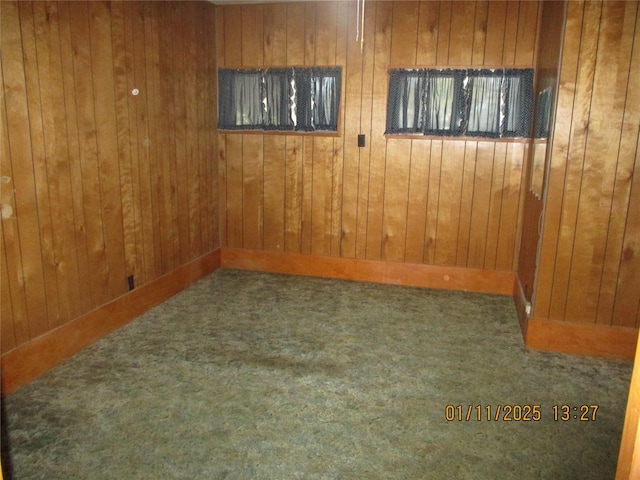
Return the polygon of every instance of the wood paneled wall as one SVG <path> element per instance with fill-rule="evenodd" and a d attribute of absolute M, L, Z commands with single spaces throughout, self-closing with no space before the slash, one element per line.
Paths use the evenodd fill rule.
<path fill-rule="evenodd" d="M 1 176 L 2 227 L 1 276 L 2 352 L 8 351 L 128 292 L 127 278 L 132 275 L 137 288 L 219 247 L 216 128 L 215 6 L 204 2 L 1 2 L 2 89 Z"/>
<path fill-rule="evenodd" d="M 548 173 L 542 240 L 534 309 L 534 317 L 594 325 L 640 327 L 640 21 L 637 1 L 568 1 L 555 130 L 550 169 Z"/>
<path fill-rule="evenodd" d="M 534 65 L 539 4 L 531 1 L 393 1 L 371 1 L 366 4 L 363 53 L 356 39 L 356 2 L 323 2 L 225 6 L 217 8 L 218 62 L 223 68 L 299 65 L 341 65 L 343 69 L 343 91 L 339 134 L 334 136 L 220 133 L 218 142 L 221 195 L 221 234 L 223 246 L 281 252 L 513 271 L 515 266 L 523 167 L 527 147 L 526 142 L 388 138 L 384 137 L 388 71 L 389 66 L 507 66 L 530 67 Z M 357 147 L 357 134 L 366 134 L 366 147 Z"/>
<path fill-rule="evenodd" d="M 537 183 L 542 178 L 540 184 L 544 185 L 544 172 L 546 161 L 534 160 L 534 155 L 539 155 L 548 158 L 551 154 L 547 139 L 536 139 L 530 146 L 526 178 L 523 187 L 524 202 L 523 206 L 522 229 L 519 247 L 519 259 L 517 267 L 518 280 L 525 300 L 531 303 L 534 289 L 541 225 L 540 220 L 543 210 L 542 187 L 532 187 L 532 182 Z M 544 89 L 550 88 L 553 93 L 553 105 L 557 94 L 559 65 L 564 28 L 566 1 L 547 0 L 542 3 L 539 30 L 539 38 L 536 58 L 535 79 L 535 99 Z M 552 107 L 550 115 L 550 125 L 554 123 L 554 113 Z"/>

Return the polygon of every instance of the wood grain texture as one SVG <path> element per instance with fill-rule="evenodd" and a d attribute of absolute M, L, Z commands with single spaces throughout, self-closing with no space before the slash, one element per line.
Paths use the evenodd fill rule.
<path fill-rule="evenodd" d="M 633 188 L 638 181 L 637 159 L 639 118 L 637 93 L 639 60 L 638 53 L 638 2 L 594 2 L 568 2 L 555 126 L 546 191 L 544 221 L 534 311 L 536 317 L 598 325 L 638 328 L 640 279 L 632 271 L 637 271 L 637 240 L 639 231 L 636 216 L 629 213 L 640 204 Z"/>
<path fill-rule="evenodd" d="M 536 77 L 541 85 L 558 76 L 557 114 L 550 152 L 534 310 L 536 318 L 594 325 L 637 328 L 640 321 L 639 126 L 640 57 L 637 1 L 568 1 L 560 70 L 536 60 L 560 55 L 541 48 L 544 32 L 540 1 L 366 2 L 363 50 L 355 40 L 356 5 L 349 1 L 214 6 L 206 2 L 2 2 L 2 172 L 14 190 L 2 189 L 2 201 L 14 214 L 2 219 L 2 350 L 13 349 L 125 294 L 129 275 L 139 288 L 221 246 L 256 251 L 334 258 L 511 273 L 523 263 L 520 233 L 537 229 L 537 216 L 526 195 L 528 147 L 524 142 L 457 139 L 397 139 L 384 136 L 389 66 L 473 66 L 538 67 L 545 75 Z M 288 65 L 341 65 L 343 78 L 339 131 L 333 136 L 216 132 L 216 68 L 263 67 Z M 366 147 L 357 148 L 357 134 L 366 135 Z M 523 255 L 531 255 L 538 243 L 532 241 Z"/>
<path fill-rule="evenodd" d="M 215 83 L 204 79 L 215 72 L 215 7 L 207 4 L 161 2 L 2 2 L 2 177 L 8 181 L 2 184 L 2 203 L 13 211 L 2 220 L 2 352 L 7 352 L 65 325 L 127 292 L 127 277 L 132 276 L 137 289 L 219 247 L 217 206 L 209 206 L 217 196 L 216 137 L 210 129 L 215 126 L 216 94 Z M 139 95 L 130 94 L 137 87 Z"/>
<path fill-rule="evenodd" d="M 634 366 L 632 374 L 621 442 L 619 453 L 615 479 L 618 480 L 628 480 L 636 478 L 640 475 L 640 376 L 640 344 L 637 345 Z"/>
<path fill-rule="evenodd" d="M 624 360 L 633 360 L 636 350 L 638 332 L 636 328 L 603 326 L 592 324 L 534 318 L 529 318 L 527 323 L 525 344 L 531 348 L 539 350 Z"/>
<path fill-rule="evenodd" d="M 343 77 L 339 131 L 335 137 L 220 132 L 218 145 L 224 145 L 224 207 L 221 211 L 225 246 L 279 251 L 281 238 L 286 252 L 378 260 L 403 261 L 512 271 L 516 264 L 516 242 L 519 223 L 521 176 L 526 149 L 489 141 L 480 143 L 461 140 L 411 140 L 384 137 L 389 66 L 425 66 L 496 65 L 533 67 L 539 4 L 522 5 L 518 2 L 398 2 L 370 2 L 365 6 L 364 49 L 355 41 L 356 5 L 347 2 L 287 3 L 270 6 L 222 6 L 218 8 L 221 49 L 218 67 L 305 65 L 341 65 Z M 263 189 L 248 190 L 247 179 L 262 173 Z M 357 134 L 366 135 L 365 147 L 357 147 Z M 284 143 L 273 138 L 287 138 Z M 506 42 L 510 53 L 505 56 Z"/>
<path fill-rule="evenodd" d="M 135 319 L 139 315 L 159 304 L 220 267 L 220 250 L 218 249 L 201 257 L 192 260 L 169 273 L 158 277 L 142 287 L 121 296 L 64 324 L 60 327 L 22 344 L 8 352 L 3 353 L 1 358 L 2 396 L 7 395 L 111 332 Z"/>
<path fill-rule="evenodd" d="M 513 272 L 501 272 L 455 267 L 367 260 L 303 254 L 290 254 L 260 250 L 230 248 L 222 247 L 221 252 L 221 268 L 228 268 L 322 277 L 390 284 L 477 292 L 504 295 L 511 295 L 513 291 L 514 276 Z"/>

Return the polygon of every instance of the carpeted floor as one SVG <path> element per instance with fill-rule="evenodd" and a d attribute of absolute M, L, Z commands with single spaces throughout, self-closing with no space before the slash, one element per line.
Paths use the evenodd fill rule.
<path fill-rule="evenodd" d="M 6 398 L 3 403 L 3 462 L 14 479 L 437 479 L 554 479 L 612 479 L 614 475 L 632 364 L 525 350 L 511 298 L 505 297 L 237 271 L 220 270 Z M 571 406 L 598 405 L 588 410 L 589 421 L 555 421 L 553 407 L 564 404 Z"/>

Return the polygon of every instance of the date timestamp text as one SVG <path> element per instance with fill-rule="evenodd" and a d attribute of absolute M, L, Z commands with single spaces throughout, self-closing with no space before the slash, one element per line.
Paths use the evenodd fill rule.
<path fill-rule="evenodd" d="M 477 405 L 447 404 L 445 408 L 445 420 L 449 422 L 458 421 L 504 421 L 527 422 L 539 422 L 545 415 L 545 410 L 541 405 L 529 404 L 522 405 L 512 404 Z M 546 410 L 547 414 L 551 414 L 553 420 L 559 422 L 577 421 L 584 422 L 592 422 L 596 420 L 599 405 L 589 405 L 585 404 L 575 406 L 563 404 L 564 405 L 553 405 L 550 410 Z"/>

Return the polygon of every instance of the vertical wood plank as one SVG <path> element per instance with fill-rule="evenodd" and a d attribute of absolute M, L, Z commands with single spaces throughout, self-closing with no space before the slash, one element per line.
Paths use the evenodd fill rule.
<path fill-rule="evenodd" d="M 416 57 L 416 65 L 431 66 L 436 64 L 437 60 L 437 49 L 439 33 L 439 16 L 440 14 L 439 3 L 435 2 L 419 2 L 418 6 L 419 12 Z"/>
<path fill-rule="evenodd" d="M 6 253 L 4 238 L 4 228 L 0 221 L 0 281 L 3 287 L 0 291 L 0 312 L 1 316 L 0 323 L 0 348 L 2 352 L 6 352 L 14 348 L 17 344 L 14 325 L 14 314 L 12 302 L 13 302 L 12 294 L 10 290 L 10 282 L 7 267 L 7 263 L 8 259 Z M 20 296 L 15 295 L 16 299 Z M 26 318 L 26 314 L 23 318 Z"/>
<path fill-rule="evenodd" d="M 471 65 L 472 61 L 476 13 L 476 1 L 455 1 L 455 6 L 452 10 L 450 27 L 450 31 L 448 65 L 453 67 L 458 66 L 467 66 Z"/>
<path fill-rule="evenodd" d="M 113 160 L 118 158 L 117 142 L 112 141 L 117 137 L 115 99 L 115 82 L 113 64 L 110 12 L 107 4 L 97 2 L 90 4 L 91 51 L 94 92 L 94 107 L 96 118 L 96 132 L 102 208 L 105 216 L 105 223 L 109 226 L 105 230 L 105 246 L 108 269 L 108 281 L 110 298 L 114 298 L 126 291 L 126 267 L 125 262 L 122 199 L 120 187 L 120 170 L 118 162 Z"/>
<path fill-rule="evenodd" d="M 469 247 L 467 265 L 468 267 L 481 269 L 485 268 L 487 248 L 487 238 L 489 234 L 488 225 L 492 194 L 493 172 L 495 149 L 495 143 L 491 142 L 478 142 L 478 146 L 476 160 L 476 166 L 474 174 L 474 182 L 472 208 L 470 214 L 471 218 L 469 238 Z"/>
<path fill-rule="evenodd" d="M 0 132 L 0 205 L 1 209 L 0 224 L 0 264 L 2 288 L 0 289 L 1 301 L 0 305 L 2 316 L 0 320 L 0 346 L 4 352 L 29 339 L 29 316 L 27 306 L 27 297 L 25 285 L 25 274 L 19 235 L 18 212 L 14 189 L 15 182 L 11 163 L 7 111 L 4 94 L 0 98 L 0 113 L 4 128 Z M 0 78 L 4 92 L 3 68 L 0 64 Z M 7 24 L 3 22 L 3 27 Z"/>
<path fill-rule="evenodd" d="M 263 23 L 264 35 L 264 43 L 263 47 L 264 55 L 264 66 L 283 66 L 287 65 L 287 4 L 264 4 L 264 19 Z"/>
<path fill-rule="evenodd" d="M 386 163 L 382 226 L 382 244 L 381 259 L 399 262 L 404 261 L 406 245 L 408 197 L 409 191 L 409 180 L 412 152 L 412 142 L 401 139 L 388 139 L 387 144 L 387 154 L 389 158 L 394 160 Z"/>
<path fill-rule="evenodd" d="M 367 259 L 377 260 L 381 259 L 382 239 L 383 207 L 385 187 L 386 142 L 382 134 L 385 128 L 385 112 L 388 80 L 387 75 L 387 67 L 390 58 L 391 36 L 393 17 L 393 3 L 377 2 L 376 7 L 375 35 L 374 40 L 375 45 L 371 113 L 371 147 L 369 175 L 369 195 L 368 199 L 366 255 Z"/>
<path fill-rule="evenodd" d="M 536 39 L 538 31 L 537 25 L 539 20 L 539 10 L 541 7 L 541 2 L 524 1 L 520 3 L 520 8 L 518 14 L 518 27 L 516 39 L 516 48 L 514 60 L 516 66 L 522 66 L 527 67 L 535 63 L 535 53 Z M 537 26 L 531 29 L 532 24 Z"/>
<path fill-rule="evenodd" d="M 226 68 L 240 68 L 243 64 L 243 55 L 242 46 L 243 28 L 242 5 L 231 5 L 224 8 L 224 62 L 222 65 Z"/>
<path fill-rule="evenodd" d="M 243 213 L 243 197 L 244 185 L 243 164 L 242 160 L 243 156 L 243 148 L 242 135 L 227 134 L 225 140 L 225 144 L 224 149 L 226 161 L 227 173 L 227 243 L 229 247 L 243 247 L 243 228 L 244 224 Z"/>
<path fill-rule="evenodd" d="M 48 328 L 58 324 L 61 317 L 60 311 L 53 232 L 51 206 L 46 166 L 47 158 L 44 141 L 44 116 L 40 91 L 40 80 L 38 72 L 37 49 L 34 8 L 33 4 L 19 3 L 20 13 L 20 27 L 22 35 L 22 46 L 24 58 L 24 75 L 27 89 L 26 93 L 30 136 L 27 140 L 31 145 L 35 191 L 40 244 L 40 253 L 32 252 L 41 257 L 43 262 L 44 284 L 47 311 L 45 323 L 35 325 L 30 322 L 30 335 L 36 335 L 44 333 Z M 17 178 L 19 172 L 13 172 Z"/>
<path fill-rule="evenodd" d="M 633 207 L 640 204 L 640 135 L 637 131 L 637 127 L 640 123 L 640 30 L 636 26 L 633 38 L 633 49 L 628 72 L 628 84 L 626 92 L 624 119 L 621 131 L 621 138 L 613 200 L 610 218 L 607 248 L 598 310 L 597 323 L 609 323 L 613 325 L 637 327 L 640 313 L 640 268 L 638 260 L 640 256 L 636 254 L 640 249 L 640 223 Z M 637 23 L 640 12 L 638 3 L 626 3 L 626 7 L 624 37 L 631 37 L 632 25 Z M 619 75 L 625 70 L 621 62 L 619 68 Z M 635 14 L 629 9 L 635 9 Z"/>
<path fill-rule="evenodd" d="M 162 227 L 165 267 L 166 271 L 170 271 L 180 264 L 181 246 L 181 236 L 178 213 L 178 168 L 175 121 L 176 109 L 176 99 L 174 91 L 174 77 L 172 73 L 172 58 L 173 40 L 165 33 L 173 31 L 173 20 L 170 8 L 172 4 L 157 4 L 157 48 L 158 68 L 155 72 L 156 80 L 157 123 L 162 133 L 156 140 L 159 147 L 158 153 L 160 161 L 162 185 L 160 192 L 162 200 L 161 228 Z"/>
<path fill-rule="evenodd" d="M 242 24 L 241 29 L 242 32 L 241 43 L 242 67 L 246 68 L 257 68 L 262 66 L 264 57 L 263 44 L 264 40 L 263 5 L 247 5 L 241 7 Z"/>
<path fill-rule="evenodd" d="M 331 250 L 332 192 L 331 193 L 333 172 L 332 173 L 333 143 L 333 138 L 315 138 L 305 140 L 313 145 L 313 161 L 309 163 L 305 162 L 308 167 L 306 171 L 311 173 L 311 223 L 310 227 L 311 243 L 311 253 L 319 255 L 329 255 Z"/>
<path fill-rule="evenodd" d="M 449 64 L 449 56 L 451 40 L 451 27 L 453 6 L 452 1 L 439 1 L 438 31 L 436 61 L 437 65 L 441 66 Z"/>
<path fill-rule="evenodd" d="M 438 215 L 440 203 L 443 151 L 443 140 L 431 140 L 430 161 L 428 186 L 427 207 L 425 231 L 425 243 L 423 251 L 424 263 L 431 264 L 436 264 L 436 250 L 438 235 Z"/>
<path fill-rule="evenodd" d="M 264 249 L 284 252 L 285 246 L 285 220 L 286 172 L 286 136 L 265 136 L 264 141 Z M 284 66 L 287 62 L 287 8 L 285 4 L 264 6 L 264 66 Z"/>
<path fill-rule="evenodd" d="M 331 207 L 332 214 L 331 223 L 331 256 L 341 256 L 342 226 L 342 212 L 344 181 L 344 142 L 346 118 L 345 113 L 345 100 L 344 93 L 340 94 L 338 130 L 343 138 L 334 138 L 334 144 L 332 158 L 332 184 Z M 334 64 L 342 66 L 342 79 L 341 92 L 344 92 L 344 80 L 347 57 L 347 43 L 349 39 L 347 32 L 348 22 L 347 22 L 349 7 L 347 3 L 337 2 L 335 38 L 336 47 Z"/>
<path fill-rule="evenodd" d="M 139 142 L 139 131 L 137 121 L 136 97 L 131 93 L 138 83 L 135 74 L 136 63 L 133 25 L 135 14 L 133 8 L 134 3 L 122 4 L 120 31 L 117 42 L 114 38 L 114 49 L 121 60 L 124 60 L 124 83 L 121 87 L 125 93 L 121 98 L 124 104 L 120 106 L 118 113 L 127 112 L 125 118 L 128 140 L 129 169 L 130 177 L 129 193 L 130 197 L 130 208 L 129 215 L 125 215 L 129 222 L 125 221 L 126 229 L 125 237 L 129 239 L 125 248 L 128 273 L 134 276 L 134 283 L 144 284 L 146 280 L 144 245 L 140 183 Z"/>
<path fill-rule="evenodd" d="M 186 222 L 189 236 L 188 245 L 188 258 L 196 258 L 209 250 L 203 246 L 211 243 L 207 219 L 200 214 L 201 210 L 210 213 L 207 191 L 214 189 L 208 174 L 207 165 L 204 161 L 208 135 L 202 129 L 202 124 L 207 124 L 204 110 L 201 106 L 200 113 L 198 106 L 210 103 L 207 93 L 207 87 L 202 75 L 198 75 L 198 62 L 205 58 L 206 51 L 202 48 L 205 38 L 200 18 L 204 16 L 195 3 L 186 3 L 183 7 L 183 20 L 185 27 L 183 34 L 184 42 L 183 54 L 184 64 L 184 125 L 185 143 L 183 147 L 185 154 L 185 173 L 183 179 L 186 198 L 186 204 L 181 216 Z M 180 55 L 179 50 L 174 50 L 174 55 Z"/>
<path fill-rule="evenodd" d="M 285 252 L 302 253 L 303 214 L 303 177 L 304 143 L 302 136 L 288 135 L 286 139 L 285 164 Z M 304 65 L 305 59 L 305 5 L 301 3 L 291 3 L 286 5 L 286 64 L 291 66 Z"/>
<path fill-rule="evenodd" d="M 592 95 L 590 101 L 585 153 L 579 193 L 579 201 L 575 227 L 576 233 L 572 247 L 573 255 L 565 315 L 565 319 L 584 322 L 595 322 L 607 237 L 607 225 L 611 212 L 611 194 L 602 197 L 602 192 L 614 192 L 617 158 L 608 159 L 612 138 L 619 146 L 624 109 L 628 71 L 618 75 L 617 61 L 629 66 L 630 45 L 621 44 L 623 29 L 625 4 L 621 2 L 603 2 L 598 24 L 599 29 L 597 55 L 591 68 L 594 68 Z M 615 57 L 606 52 L 616 51 Z M 594 24 L 597 17 L 593 15 Z"/>
<path fill-rule="evenodd" d="M 287 3 L 286 45 L 287 65 L 292 66 L 304 64 L 305 52 L 305 25 L 304 21 L 305 15 L 305 5 L 301 3 Z"/>
<path fill-rule="evenodd" d="M 465 141 L 465 148 L 460 199 L 460 205 L 458 225 L 456 265 L 466 267 L 468 262 L 470 243 L 470 232 L 472 219 L 473 205 L 475 190 L 475 181 L 477 166 L 477 142 L 469 141 Z"/>
<path fill-rule="evenodd" d="M 107 263 L 103 222 L 103 210 L 100 201 L 100 180 L 98 172 L 98 149 L 95 111 L 93 103 L 94 89 L 91 77 L 86 73 L 91 72 L 91 53 L 87 39 L 90 35 L 89 14 L 87 4 L 79 4 L 74 8 L 69 8 L 69 18 L 71 33 L 70 38 L 73 55 L 73 73 L 79 148 L 80 175 L 82 179 L 80 194 L 82 203 L 82 210 L 77 213 L 83 214 L 88 262 L 91 266 L 88 273 L 89 279 L 91 304 L 96 305 L 106 302 L 109 297 L 107 278 Z"/>
<path fill-rule="evenodd" d="M 205 4 L 199 4 L 200 9 L 205 13 L 199 16 L 200 47 L 199 54 L 207 60 L 207 68 L 198 71 L 198 77 L 201 81 L 206 94 L 202 103 L 205 121 L 200 123 L 199 138 L 204 140 L 205 147 L 200 150 L 200 166 L 205 175 L 201 175 L 205 182 L 201 191 L 206 191 L 207 195 L 202 195 L 201 203 L 206 204 L 201 208 L 202 222 L 207 228 L 202 230 L 207 242 L 204 251 L 211 252 L 221 246 L 220 233 L 220 220 L 221 214 L 218 202 L 220 188 L 218 182 L 218 163 L 211 160 L 216 156 L 217 146 L 217 99 L 218 93 L 216 56 L 217 52 L 216 38 L 217 30 L 211 29 L 212 24 L 217 29 L 216 18 L 216 10 Z"/>
<path fill-rule="evenodd" d="M 491 0 L 489 3 L 487 18 L 487 30 L 485 42 L 484 61 L 485 65 L 498 65 L 502 64 L 504 46 L 506 39 L 505 35 L 507 7 L 507 1 L 501 1 Z"/>
<path fill-rule="evenodd" d="M 438 265 L 456 265 L 457 257 L 457 247 L 460 217 L 461 197 L 462 193 L 465 151 L 466 141 L 444 141 L 442 148 L 442 157 L 440 183 L 440 189 L 438 201 L 437 222 L 437 231 L 434 262 Z"/>
<path fill-rule="evenodd" d="M 130 115 L 134 115 L 130 120 L 132 131 L 137 133 L 137 143 L 133 149 L 134 159 L 137 153 L 137 163 L 139 174 L 137 185 L 133 187 L 135 193 L 139 192 L 140 218 L 140 232 L 137 236 L 137 249 L 138 261 L 142 260 L 143 270 L 136 282 L 143 284 L 156 278 L 159 252 L 156 248 L 154 230 L 155 223 L 154 214 L 157 210 L 157 203 L 152 191 L 151 160 L 150 122 L 151 116 L 148 108 L 149 98 L 152 94 L 150 81 L 148 77 L 145 38 L 145 12 L 143 3 L 125 3 L 125 18 L 131 21 L 130 30 L 130 47 L 133 51 L 132 72 L 132 88 L 138 88 L 139 95 L 131 98 Z"/>
<path fill-rule="evenodd" d="M 553 142 L 551 146 L 551 157 L 547 183 L 546 203 L 539 256 L 538 277 L 536 284 L 536 301 L 533 313 L 540 318 L 557 318 L 557 315 L 551 315 L 551 305 L 554 286 L 555 272 L 557 258 L 556 254 L 562 230 L 561 223 L 564 219 L 563 210 L 564 183 L 568 168 L 568 154 L 571 139 L 574 100 L 576 95 L 578 72 L 578 61 L 582 35 L 584 3 L 568 2 L 567 6 L 566 23 L 558 92 Z M 580 118 L 580 110 L 577 110 L 576 117 Z M 560 270 L 557 274 L 562 275 L 564 271 Z M 585 44 L 586 49 L 592 48 Z M 580 108 L 581 102 L 576 105 Z M 585 84 L 583 79 L 581 86 Z"/>
<path fill-rule="evenodd" d="M 302 158 L 302 187 L 301 206 L 302 210 L 301 249 L 302 253 L 311 253 L 313 249 L 313 224 L 314 220 L 313 215 L 313 210 L 315 147 L 315 138 L 310 137 L 303 137 L 302 146 L 303 157 Z M 316 32 L 317 26 L 316 22 L 317 4 L 310 4 L 305 4 L 304 14 L 304 34 L 303 43 L 304 61 L 303 65 L 314 65 L 316 52 Z"/>
<path fill-rule="evenodd" d="M 247 134 L 242 136 L 243 163 L 242 168 L 242 216 L 243 248 L 262 249 L 264 241 L 263 235 L 264 205 L 264 194 L 263 189 L 264 185 L 263 158 L 263 136 Z"/>
<path fill-rule="evenodd" d="M 640 217 L 630 209 L 627 217 L 626 228 L 617 282 L 617 287 L 614 307 L 611 324 L 640 328 L 640 287 L 640 254 Z M 629 202 L 629 206 L 640 205 L 640 176 L 637 172 L 640 167 L 640 149 L 636 147 L 635 169 Z M 640 134 L 637 140 L 639 148 L 640 146 Z"/>
<path fill-rule="evenodd" d="M 476 3 L 474 32 L 473 43 L 473 50 L 471 58 L 471 64 L 479 66 L 485 64 L 485 55 L 488 23 L 489 1 L 478 1 Z"/>
<path fill-rule="evenodd" d="M 367 140 L 365 146 L 359 150 L 359 165 L 357 214 L 356 231 L 356 258 L 366 258 L 367 254 L 369 197 L 370 185 L 371 153 L 374 136 L 381 132 L 374 133 L 372 126 L 373 87 L 376 43 L 372 41 L 364 43 L 362 54 L 362 74 L 361 99 L 362 111 L 360 115 L 360 132 L 366 135 Z M 364 17 L 364 34 L 369 38 L 370 32 L 375 32 L 377 15 L 377 8 L 365 8 Z"/>
<path fill-rule="evenodd" d="M 393 19 L 391 39 L 390 65 L 406 66 L 415 65 L 416 58 L 418 31 L 418 23 L 420 16 L 420 2 L 401 1 L 393 3 Z"/>
<path fill-rule="evenodd" d="M 285 182 L 285 252 L 301 253 L 302 249 L 302 179 L 303 146 L 302 138 L 298 136 L 286 136 Z"/>
<path fill-rule="evenodd" d="M 492 165 L 492 177 L 490 199 L 488 207 L 487 234 L 485 249 L 485 255 L 483 268 L 492 270 L 496 268 L 497 259 L 499 254 L 498 250 L 499 244 L 498 240 L 501 224 L 502 198 L 502 194 L 504 186 L 507 144 L 503 143 L 494 144 Z"/>
<path fill-rule="evenodd" d="M 187 143 L 195 143 L 187 140 L 187 124 L 185 78 L 186 69 L 185 60 L 185 55 L 188 50 L 185 41 L 188 37 L 188 31 L 193 32 L 193 28 L 189 28 L 185 23 L 184 7 L 177 4 L 170 4 L 168 10 L 168 24 L 173 32 L 172 36 L 178 33 L 178 40 L 172 37 L 171 46 L 169 51 L 171 64 L 169 70 L 172 80 L 172 88 L 170 94 L 173 100 L 173 124 L 170 128 L 174 133 L 174 150 L 172 165 L 173 185 L 175 185 L 175 194 L 172 199 L 174 222 L 174 237 L 178 241 L 177 253 L 180 265 L 188 262 L 191 257 L 190 252 L 191 241 L 189 215 L 184 213 L 189 212 L 189 174 L 190 167 L 187 155 Z"/>
<path fill-rule="evenodd" d="M 514 260 L 516 244 L 516 235 L 520 209 L 520 195 L 525 145 L 521 143 L 508 143 L 507 150 L 502 197 L 502 203 L 500 225 L 500 231 L 498 241 L 498 256 L 496 260 L 496 270 L 512 271 L 514 267 Z"/>
<path fill-rule="evenodd" d="M 117 145 L 120 175 L 120 189 L 122 200 L 122 210 L 124 253 L 127 276 L 134 275 L 134 280 L 137 276 L 136 243 L 136 207 L 134 203 L 134 175 L 131 154 L 131 131 L 129 107 L 129 82 L 127 76 L 127 64 L 132 62 L 127 58 L 127 46 L 125 42 L 125 28 L 124 3 L 112 3 L 111 7 L 112 41 L 114 82 L 117 137 Z"/>
<path fill-rule="evenodd" d="M 347 4 L 347 32 L 345 69 L 343 73 L 344 80 L 343 99 L 344 108 L 343 137 L 343 186 L 342 190 L 340 246 L 341 256 L 348 258 L 355 258 L 359 187 L 359 163 L 362 147 L 357 146 L 357 136 L 361 131 L 361 124 L 360 119 L 362 108 L 362 66 L 363 56 L 360 50 L 359 42 L 354 41 L 356 29 L 358 29 L 355 4 Z"/>
<path fill-rule="evenodd" d="M 413 141 L 411 149 L 408 196 L 406 238 L 406 248 L 404 261 L 411 263 L 423 263 L 427 208 L 428 203 L 431 150 L 431 141 Z"/>
<path fill-rule="evenodd" d="M 285 244 L 285 193 L 286 137 L 264 135 L 264 142 L 264 223 L 264 249 L 274 251 L 283 251 Z"/>
<path fill-rule="evenodd" d="M 72 318 L 90 310 L 93 306 L 91 302 L 91 278 L 89 272 L 94 266 L 89 263 L 87 244 L 87 231 L 84 213 L 82 169 L 80 155 L 80 143 L 76 102 L 76 95 L 72 49 L 69 10 L 69 5 L 65 3 L 58 5 L 61 64 L 65 104 L 64 109 L 65 114 L 68 149 L 69 174 L 70 178 L 69 192 L 71 196 L 73 216 L 73 235 L 75 243 L 75 262 L 76 268 L 73 274 L 78 277 L 71 287 L 74 291 L 75 308 L 71 316 Z"/>
<path fill-rule="evenodd" d="M 226 142 L 226 135 L 223 133 L 217 133 L 217 150 L 216 154 L 217 160 L 218 177 L 219 199 L 219 224 L 220 242 L 222 248 L 228 246 L 227 227 L 227 190 L 228 186 L 227 171 Z M 221 68 L 225 66 L 225 35 L 226 27 L 225 18 L 227 9 L 216 8 L 215 15 L 216 28 L 215 35 L 215 51 L 217 66 Z M 198 75 L 199 85 L 201 85 L 202 79 L 202 75 Z M 198 118 L 202 118 L 200 115 L 200 109 Z M 216 106 L 218 101 L 216 96 Z"/>
<path fill-rule="evenodd" d="M 566 178 L 563 188 L 562 213 L 558 238 L 559 242 L 556 254 L 556 262 L 550 308 L 550 318 L 565 318 L 572 267 L 576 234 L 576 225 L 580 203 L 580 192 L 586 152 L 589 124 L 589 115 L 595 70 L 595 58 L 598 46 L 598 32 L 601 9 L 601 2 L 585 3 L 584 20 L 580 47 L 579 62 L 575 99 L 572 110 L 573 120 L 571 126 L 569 141 L 569 149 L 566 168 Z"/>
<path fill-rule="evenodd" d="M 166 241 L 167 233 L 165 209 L 164 180 L 166 176 L 162 152 L 164 145 L 163 124 L 158 121 L 162 106 L 161 102 L 157 100 L 160 94 L 159 69 L 158 9 L 159 5 L 153 2 L 145 2 L 143 7 L 144 35 L 146 77 L 147 83 L 145 89 L 147 93 L 145 97 L 149 132 L 145 146 L 148 151 L 150 169 L 149 174 L 153 205 L 152 212 L 153 238 L 155 265 L 155 275 L 161 275 L 166 272 L 168 242 Z"/>
<path fill-rule="evenodd" d="M 9 2 L 2 5 L 0 45 L 2 49 L 1 63 L 3 90 L 1 112 L 4 126 L 2 134 L 3 150 L 2 175 L 9 175 L 15 198 L 3 198 L 3 203 L 10 202 L 14 212 L 12 230 L 8 232 L 3 221 L 3 239 L 10 288 L 3 282 L 4 289 L 11 288 L 12 310 L 14 317 L 14 332 L 16 344 L 22 343 L 34 335 L 40 334 L 48 330 L 48 318 L 47 293 L 40 227 L 38 221 L 39 210 L 34 162 L 37 145 L 31 138 L 32 134 L 29 113 L 30 101 L 28 95 L 31 89 L 27 82 L 26 55 L 33 52 L 27 49 L 33 43 L 33 37 L 28 37 L 30 15 L 21 15 L 30 5 L 20 5 L 20 11 L 17 3 Z M 10 192 L 6 187 L 0 187 L 3 196 Z M 29 260 L 26 264 L 19 264 L 23 256 Z"/>
<path fill-rule="evenodd" d="M 69 167 L 69 156 L 65 113 L 63 81 L 60 53 L 60 41 L 58 27 L 58 13 L 57 4 L 35 3 L 34 8 L 34 21 L 42 117 L 44 165 L 43 170 L 47 183 L 50 201 L 51 252 L 58 291 L 58 314 L 54 321 L 54 325 L 59 325 L 82 313 L 82 307 L 77 296 L 79 289 L 77 282 L 78 272 L 73 219 L 74 215 Z"/>
<path fill-rule="evenodd" d="M 519 16 L 521 5 L 527 2 L 513 1 L 507 1 L 504 37 L 503 41 L 502 58 L 500 64 L 507 66 L 514 65 L 516 60 L 516 54 L 517 42 L 512 40 L 517 38 L 518 34 Z"/>

